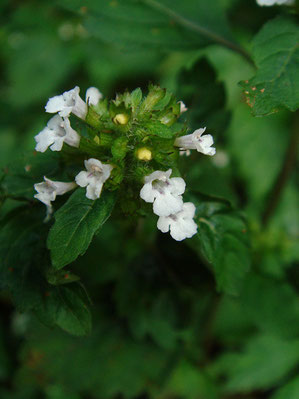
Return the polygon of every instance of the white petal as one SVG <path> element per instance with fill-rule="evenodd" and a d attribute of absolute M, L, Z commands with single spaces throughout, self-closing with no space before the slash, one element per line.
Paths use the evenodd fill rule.
<path fill-rule="evenodd" d="M 170 233 L 171 237 L 177 241 L 181 241 L 185 239 L 186 237 L 184 230 L 182 230 L 181 225 L 178 223 L 172 223 L 170 227 Z"/>
<path fill-rule="evenodd" d="M 175 146 L 180 147 L 180 148 L 185 150 L 196 149 L 196 147 L 193 138 L 193 134 L 189 134 L 189 135 L 182 136 L 177 138 L 176 139 L 174 143 Z"/>
<path fill-rule="evenodd" d="M 89 199 L 94 200 L 96 200 L 98 197 L 96 193 L 96 187 L 93 185 L 89 184 L 87 187 L 86 193 L 86 197 Z"/>
<path fill-rule="evenodd" d="M 153 207 L 153 211 L 156 215 L 161 216 L 168 216 L 172 214 L 174 214 L 178 212 L 182 209 L 183 205 L 183 201 L 181 196 L 173 196 L 171 193 L 167 192 L 163 195 L 161 195 L 157 196 L 154 202 Z"/>
<path fill-rule="evenodd" d="M 66 182 L 53 181 L 54 185 L 55 183 L 56 190 L 56 194 L 58 195 L 62 195 L 72 190 L 77 186 L 76 183 L 72 182 L 70 182 L 64 183 Z"/>
<path fill-rule="evenodd" d="M 154 189 L 153 191 L 152 184 L 150 183 L 146 183 L 142 188 L 140 192 L 140 197 L 145 201 L 149 203 L 152 203 L 154 200 L 156 195 L 156 191 Z"/>
<path fill-rule="evenodd" d="M 188 218 L 193 218 L 195 214 L 196 209 L 195 205 L 191 202 L 186 202 L 188 203 L 184 203 L 183 208 L 182 216 Z"/>
<path fill-rule="evenodd" d="M 172 169 L 170 169 L 165 172 L 166 171 L 159 171 L 159 170 L 152 173 L 144 178 L 145 183 L 150 183 L 154 181 L 155 180 L 159 180 L 166 181 L 170 176 L 172 172 Z"/>
<path fill-rule="evenodd" d="M 97 105 L 100 100 L 103 96 L 101 92 L 95 87 L 91 87 L 87 89 L 86 94 L 86 103 L 92 105 Z"/>
<path fill-rule="evenodd" d="M 66 132 L 66 136 L 64 140 L 70 146 L 78 148 L 80 143 L 80 137 L 78 133 L 71 127 L 70 122 L 68 118 L 64 118 L 63 124 Z"/>
<path fill-rule="evenodd" d="M 75 104 L 72 108 L 72 113 L 80 118 L 84 120 L 86 116 L 87 112 L 87 104 L 82 100 L 80 96 L 78 96 Z"/>
<path fill-rule="evenodd" d="M 173 177 L 175 178 L 171 178 L 170 181 L 172 188 L 171 190 L 172 194 L 179 195 L 183 194 L 185 192 L 186 184 L 183 178 L 177 177 Z"/>
<path fill-rule="evenodd" d="M 75 178 L 75 180 L 78 185 L 82 187 L 86 187 L 89 183 L 88 176 L 88 172 L 84 171 L 81 171 Z"/>
<path fill-rule="evenodd" d="M 157 224 L 157 228 L 162 232 L 165 233 L 169 231 L 170 225 L 169 218 L 167 217 L 159 217 Z"/>
<path fill-rule="evenodd" d="M 203 147 L 211 147 L 213 145 L 214 141 L 212 135 L 208 134 L 207 135 L 203 135 L 201 138 L 201 143 Z"/>
<path fill-rule="evenodd" d="M 69 106 L 71 107 L 64 107 L 59 113 L 60 116 L 63 117 L 69 117 L 73 110 L 73 107 Z"/>
<path fill-rule="evenodd" d="M 53 145 L 51 145 L 50 149 L 53 151 L 61 151 L 63 144 L 64 141 L 64 137 L 56 137 L 54 142 Z"/>
<path fill-rule="evenodd" d="M 96 198 L 99 198 L 101 194 L 103 186 L 103 183 L 98 182 L 97 184 L 93 186 L 94 190 L 94 195 L 95 193 Z M 91 185 L 87 186 L 90 187 L 91 187 Z M 87 190 L 88 192 L 88 187 Z"/>
<path fill-rule="evenodd" d="M 48 121 L 47 125 L 50 129 L 55 131 L 60 129 L 63 128 L 63 120 L 59 115 L 55 115 Z"/>
<path fill-rule="evenodd" d="M 170 234 L 175 240 L 180 241 L 181 241 L 187 238 L 191 238 L 197 231 L 197 226 L 195 222 L 191 219 L 187 219 L 189 220 L 178 221 L 171 224 L 170 229 Z"/>
<path fill-rule="evenodd" d="M 112 169 L 113 169 L 113 166 L 108 164 L 102 164 L 102 182 L 104 182 L 110 177 Z"/>
<path fill-rule="evenodd" d="M 39 134 L 34 137 L 35 140 L 37 144 L 36 145 L 35 150 L 41 152 L 45 152 L 49 146 L 55 142 L 55 134 L 47 127 L 45 127 Z"/>
<path fill-rule="evenodd" d="M 188 109 L 184 103 L 183 101 L 180 101 L 178 102 L 180 106 L 180 112 L 181 114 L 187 111 Z"/>
<path fill-rule="evenodd" d="M 63 99 L 63 95 L 59 95 L 57 96 L 51 97 L 48 101 L 45 107 L 46 112 L 51 113 L 55 113 L 61 111 L 65 106 L 65 100 Z"/>
<path fill-rule="evenodd" d="M 90 159 L 84 161 L 85 168 L 89 171 L 90 171 L 94 170 L 91 168 L 96 167 L 102 169 L 103 164 L 102 163 L 102 162 L 94 158 L 90 158 Z"/>

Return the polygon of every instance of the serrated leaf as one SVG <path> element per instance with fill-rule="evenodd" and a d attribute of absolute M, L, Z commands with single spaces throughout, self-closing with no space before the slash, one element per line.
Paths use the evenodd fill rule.
<path fill-rule="evenodd" d="M 55 268 L 59 269 L 74 261 L 78 256 L 83 254 L 87 249 L 94 235 L 108 219 L 112 211 L 115 201 L 115 194 L 104 191 L 98 200 L 93 201 L 86 198 L 85 189 L 78 188 L 69 199 L 55 214 L 55 222 L 49 233 L 48 242 L 48 247 L 51 252 L 52 263 Z"/>
<path fill-rule="evenodd" d="M 240 83 L 244 90 L 248 104 L 252 109 L 253 116 L 262 116 L 270 114 L 284 108 L 295 112 L 299 105 L 299 76 L 298 72 L 299 64 L 299 29 L 296 23 L 291 19 L 280 17 L 268 22 L 255 37 L 253 43 L 253 56 L 258 69 L 256 75 L 248 81 Z"/>
<path fill-rule="evenodd" d="M 175 136 L 176 132 L 169 127 L 159 121 L 155 120 L 151 120 L 150 122 L 144 123 L 143 127 L 145 128 L 148 134 L 160 137 L 165 139 L 169 139 Z"/>
<path fill-rule="evenodd" d="M 85 292 L 79 284 L 72 284 L 68 286 L 58 286 L 50 288 L 37 308 L 35 312 L 40 319 L 46 324 L 59 326 L 62 329 L 74 335 L 78 335 L 79 336 L 88 334 L 91 330 L 91 314 L 87 305 L 88 303 L 88 298 L 85 293 Z"/>
<path fill-rule="evenodd" d="M 233 295 L 237 295 L 240 291 L 242 287 L 242 282 L 250 267 L 250 255 L 247 231 L 247 227 L 243 217 L 240 213 L 232 209 L 224 203 L 216 202 L 202 202 L 197 206 L 196 221 L 199 227 L 197 235 L 190 241 L 190 245 L 203 256 L 210 264 L 216 280 L 218 290 Z"/>
<path fill-rule="evenodd" d="M 232 393 L 240 393 L 251 392 L 252 390 L 267 389 L 277 386 L 283 378 L 287 376 L 298 363 L 299 344 L 299 340 L 283 340 L 277 337 L 269 335 L 262 335 L 253 338 L 248 343 L 242 353 L 231 353 L 223 355 L 216 363 L 214 367 L 220 375 L 225 375 L 227 379 L 225 390 Z"/>
<path fill-rule="evenodd" d="M 88 297 L 81 286 L 72 284 L 68 287 L 60 286 L 55 287 L 47 285 L 44 268 L 48 260 L 45 242 L 47 225 L 43 223 L 43 218 L 40 213 L 45 213 L 42 206 L 39 210 L 28 207 L 20 207 L 8 214 L 2 223 L 0 233 L 0 273 L 1 289 L 7 289 L 11 292 L 15 304 L 19 310 L 24 311 L 33 310 L 41 320 L 50 325 L 56 325 L 72 334 L 79 335 L 85 334 L 91 330 L 91 315 L 87 307 Z"/>
<path fill-rule="evenodd" d="M 32 309 L 39 303 L 45 283 L 45 279 L 42 273 L 43 261 L 43 252 L 45 248 L 45 243 L 43 240 L 43 235 L 45 238 L 45 224 L 42 223 L 43 218 L 40 213 L 40 209 L 28 207 L 19 207 L 9 213 L 1 223 L 0 238 L 0 285 L 1 289 L 7 289 L 11 292 L 15 304 L 21 311 Z"/>

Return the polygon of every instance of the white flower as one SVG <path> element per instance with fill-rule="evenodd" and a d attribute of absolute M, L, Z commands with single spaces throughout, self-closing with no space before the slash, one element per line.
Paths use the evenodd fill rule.
<path fill-rule="evenodd" d="M 193 203 L 189 202 L 183 204 L 182 210 L 175 214 L 170 215 L 166 217 L 164 216 L 159 217 L 157 225 L 158 229 L 164 233 L 168 232 L 170 229 L 170 236 L 177 241 L 181 241 L 187 238 L 191 238 L 197 231 L 197 225 L 194 221 L 193 218 L 195 214 L 195 207 Z"/>
<path fill-rule="evenodd" d="M 44 176 L 44 182 L 38 183 L 34 185 L 34 189 L 38 192 L 33 196 L 47 206 L 47 211 L 48 215 L 52 213 L 52 207 L 51 202 L 55 201 L 57 195 L 62 195 L 69 191 L 73 190 L 76 186 L 75 182 L 66 183 L 57 181 L 53 181 L 49 179 Z"/>
<path fill-rule="evenodd" d="M 191 134 L 179 137 L 175 141 L 174 145 L 178 147 L 182 150 L 186 150 L 195 149 L 199 152 L 203 153 L 203 154 L 212 156 L 216 154 L 216 149 L 212 146 L 214 142 L 212 135 L 202 135 L 207 128 L 202 128 L 196 130 Z"/>
<path fill-rule="evenodd" d="M 180 112 L 181 114 L 187 111 L 188 109 L 184 103 L 183 101 L 178 101 L 178 102 L 180 106 Z"/>
<path fill-rule="evenodd" d="M 49 146 L 52 151 L 60 151 L 62 148 L 64 142 L 73 147 L 79 147 L 80 137 L 76 131 L 71 128 L 69 118 L 62 118 L 58 115 L 56 115 L 50 119 L 46 126 L 39 134 L 35 136 L 36 145 L 35 150 L 41 152 L 45 152 Z"/>
<path fill-rule="evenodd" d="M 81 98 L 79 95 L 80 89 L 77 85 L 74 89 L 65 92 L 61 95 L 55 96 L 49 99 L 45 107 L 46 112 L 50 113 L 54 113 L 58 112 L 61 117 L 68 117 L 72 113 L 82 119 L 85 119 L 87 112 L 87 106 L 85 102 Z"/>
<path fill-rule="evenodd" d="M 277 5 L 291 5 L 295 3 L 295 0 L 257 0 L 257 4 L 261 6 L 272 6 L 276 4 Z"/>
<path fill-rule="evenodd" d="M 153 204 L 153 210 L 156 215 L 161 216 L 168 216 L 181 210 L 183 206 L 182 194 L 184 193 L 186 184 L 183 179 L 178 177 L 170 178 L 172 172 L 171 168 L 167 171 L 156 171 L 145 177 L 145 183 L 140 192 L 140 197 L 145 201 Z"/>
<path fill-rule="evenodd" d="M 92 200 L 95 200 L 100 197 L 102 189 L 104 183 L 109 177 L 114 166 L 108 164 L 104 164 L 98 160 L 93 158 L 90 158 L 84 162 L 87 171 L 82 171 L 77 175 L 75 179 L 77 184 L 82 187 L 87 187 L 86 193 L 86 197 Z"/>
<path fill-rule="evenodd" d="M 87 89 L 86 94 L 86 103 L 90 105 L 97 105 L 100 100 L 101 100 L 103 96 L 101 92 L 95 87 L 91 87 Z"/>

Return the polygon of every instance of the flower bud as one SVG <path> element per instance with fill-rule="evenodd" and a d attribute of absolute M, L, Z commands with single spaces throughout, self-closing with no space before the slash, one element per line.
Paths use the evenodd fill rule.
<path fill-rule="evenodd" d="M 148 148 L 144 147 L 137 149 L 136 155 L 139 160 L 146 161 L 150 161 L 152 158 L 152 153 Z"/>
<path fill-rule="evenodd" d="M 129 118 L 127 114 L 119 113 L 121 114 L 117 114 L 113 119 L 113 121 L 115 124 L 124 125 L 128 123 Z"/>

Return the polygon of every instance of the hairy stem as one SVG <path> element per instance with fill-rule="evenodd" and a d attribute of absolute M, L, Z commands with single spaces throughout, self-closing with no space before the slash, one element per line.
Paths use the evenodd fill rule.
<path fill-rule="evenodd" d="M 164 14 L 170 17 L 180 25 L 189 30 L 199 34 L 206 37 L 212 41 L 230 49 L 238 53 L 244 57 L 252 66 L 254 63 L 250 56 L 243 48 L 232 42 L 226 39 L 198 24 L 180 15 L 171 9 L 156 0 L 141 0 L 146 4 Z"/>
<path fill-rule="evenodd" d="M 264 211 L 262 215 L 262 224 L 264 228 L 266 228 L 278 205 L 282 194 L 285 187 L 291 175 L 293 170 L 296 163 L 297 154 L 297 150 L 299 142 L 299 111 L 297 111 L 294 116 L 294 123 L 290 139 L 282 165 L 281 169 L 269 194 Z"/>

